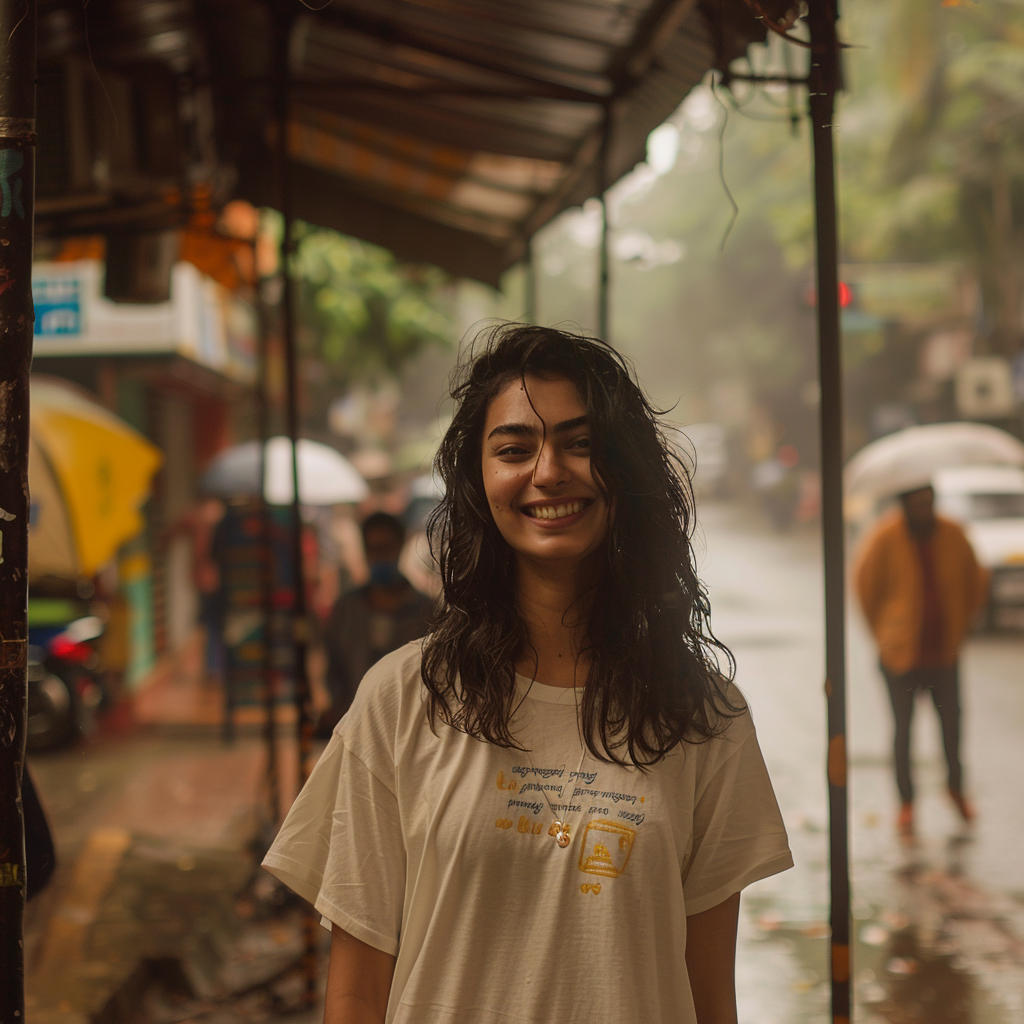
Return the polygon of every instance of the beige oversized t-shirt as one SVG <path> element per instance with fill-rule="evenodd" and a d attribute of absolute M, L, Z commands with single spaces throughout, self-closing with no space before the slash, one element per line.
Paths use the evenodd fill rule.
<path fill-rule="evenodd" d="M 418 642 L 386 657 L 369 671 L 263 863 L 325 917 L 361 940 L 398 958 L 385 1021 L 393 1024 L 695 1024 L 685 962 L 686 916 L 710 909 L 749 883 L 792 866 L 786 835 L 748 712 L 731 720 L 722 735 L 704 743 L 682 745 L 647 772 L 599 762 L 588 753 L 576 778 L 581 752 L 574 690 L 516 680 L 522 701 L 511 723 L 531 755 L 479 741 L 439 723 L 433 733 L 426 717 Z M 560 812 L 567 802 L 572 843 L 561 849 L 550 832 L 553 819 L 542 789 Z"/>

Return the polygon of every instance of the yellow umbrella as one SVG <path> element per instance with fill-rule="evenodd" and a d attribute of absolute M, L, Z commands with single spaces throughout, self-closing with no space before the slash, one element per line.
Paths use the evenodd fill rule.
<path fill-rule="evenodd" d="M 29 578 L 50 575 L 70 577 L 93 575 L 116 554 L 119 547 L 139 533 L 144 524 L 139 510 L 149 494 L 152 477 L 163 459 L 159 450 L 126 423 L 81 393 L 77 388 L 57 378 L 34 375 L 31 380 L 31 436 L 29 466 L 29 484 L 34 508 L 29 547 Z"/>

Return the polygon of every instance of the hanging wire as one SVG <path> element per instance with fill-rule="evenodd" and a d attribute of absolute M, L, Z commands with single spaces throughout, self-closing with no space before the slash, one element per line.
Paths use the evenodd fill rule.
<path fill-rule="evenodd" d="M 729 108 L 720 98 L 717 88 L 717 80 L 713 71 L 711 77 L 711 93 L 723 110 L 723 117 L 718 136 L 719 155 L 718 164 L 718 173 L 723 190 L 732 208 L 732 214 L 721 241 L 718 252 L 724 251 L 726 243 L 739 214 L 739 208 L 726 180 L 724 169 L 724 138 L 729 116 Z"/>
<path fill-rule="evenodd" d="M 87 9 L 90 0 L 82 0 L 82 5 L 84 28 L 84 38 L 89 65 L 95 77 L 101 88 L 112 115 L 115 131 L 115 137 L 120 138 L 119 125 L 117 114 L 107 87 L 95 63 L 92 50 Z"/>
<path fill-rule="evenodd" d="M 11 30 L 8 37 L 8 43 L 10 43 L 16 31 L 29 15 L 29 0 L 25 0 L 25 9 L 20 18 Z"/>
<path fill-rule="evenodd" d="M 789 111 L 789 118 L 791 129 L 791 136 L 795 138 L 799 135 L 799 126 L 801 117 L 796 98 L 795 86 L 790 82 L 787 88 L 787 96 Z M 791 56 L 792 52 L 787 46 L 782 46 L 782 53 L 785 71 L 787 79 L 793 78 L 793 72 Z"/>
<path fill-rule="evenodd" d="M 740 115 L 753 120 L 780 123 L 792 123 L 792 108 L 793 86 L 790 82 L 788 88 L 789 96 L 786 102 L 776 101 L 764 88 L 758 88 L 761 78 L 770 79 L 775 73 L 769 70 L 758 71 L 749 53 L 746 58 L 748 77 L 731 76 L 723 81 L 727 98 L 733 110 Z M 746 109 L 759 98 L 774 108 L 788 110 L 785 116 L 757 113 Z M 736 95 L 734 81 L 743 81 L 750 85 L 746 100 Z M 789 56 L 791 51 L 783 43 L 782 47 L 785 64 L 785 79 L 792 78 Z"/>

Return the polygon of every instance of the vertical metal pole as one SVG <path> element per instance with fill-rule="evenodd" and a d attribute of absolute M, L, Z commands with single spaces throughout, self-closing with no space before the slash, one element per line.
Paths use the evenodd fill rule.
<path fill-rule="evenodd" d="M 232 574 L 231 562 L 225 559 L 220 566 L 221 577 L 220 584 L 224 602 L 221 612 L 221 634 L 223 653 L 223 707 L 222 740 L 225 745 L 232 745 L 235 739 L 235 714 L 238 690 L 238 670 L 236 656 L 232 648 L 237 645 L 228 645 L 226 637 L 227 631 L 225 627 L 228 620 L 228 608 L 231 602 L 230 594 L 237 591 L 237 587 L 226 585 L 227 578 Z M 233 517 L 237 514 L 229 506 L 225 513 L 225 517 Z"/>
<path fill-rule="evenodd" d="M 259 545 L 262 636 L 263 640 L 261 673 L 263 689 L 267 797 L 271 821 L 276 825 L 282 818 L 282 811 L 276 737 L 276 686 L 274 655 L 276 637 L 273 601 L 274 577 L 273 520 L 271 510 L 265 496 L 265 482 L 267 459 L 267 445 L 270 435 L 270 421 L 268 319 L 261 292 L 262 282 L 259 275 L 257 247 L 260 235 L 258 231 L 252 242 L 255 301 L 258 329 L 258 370 L 256 388 L 256 409 L 257 427 L 260 444 L 259 497 L 260 507 L 260 530 Z"/>
<path fill-rule="evenodd" d="M 839 300 L 837 221 L 833 140 L 833 112 L 841 75 L 835 23 L 837 15 L 835 0 L 815 0 L 809 6 L 808 20 L 812 47 L 808 84 L 814 160 L 819 366 L 821 391 L 820 414 L 823 536 L 825 587 L 826 691 L 828 705 L 828 743 L 827 764 L 830 816 L 831 956 L 832 1011 L 834 1024 L 848 1024 L 851 1016 L 850 912 L 846 732 L 845 580 L 842 475 L 843 458 L 842 369 Z"/>
<path fill-rule="evenodd" d="M 295 14 L 290 10 L 277 14 L 277 168 L 280 210 L 283 222 L 281 246 L 282 300 L 282 330 L 285 354 L 286 398 L 286 428 L 291 441 L 293 496 L 291 507 L 290 543 L 294 589 L 292 624 L 293 628 L 294 696 L 297 715 L 298 771 L 300 788 L 308 777 L 313 735 L 311 689 L 308 675 L 307 654 L 309 635 L 303 554 L 298 455 L 299 425 L 298 394 L 298 363 L 295 324 L 295 301 L 291 262 L 294 247 L 290 173 L 288 149 L 288 123 L 290 107 L 289 41 Z M 318 917 L 307 907 L 303 923 L 305 943 L 304 966 L 305 980 L 304 1001 L 307 1006 L 315 1005 L 317 972 L 316 951 Z"/>
<path fill-rule="evenodd" d="M 602 221 L 599 254 L 598 309 L 598 336 L 604 340 L 609 341 L 609 225 L 607 191 L 611 183 L 609 159 L 612 129 L 612 107 L 609 101 L 604 108 L 598 170 Z"/>
<path fill-rule="evenodd" d="M 0 6 L 0 269 L 0 1022 L 18 1024 L 25 1021 L 23 927 L 26 874 L 21 785 L 24 763 L 26 709 L 29 402 L 29 382 L 34 320 L 31 286 L 33 240 L 37 13 L 35 0 L 5 0 Z"/>
<path fill-rule="evenodd" d="M 537 322 L 537 271 L 532 238 L 527 238 L 526 249 L 523 262 L 524 282 L 524 308 L 523 317 L 525 321 L 532 324 Z"/>

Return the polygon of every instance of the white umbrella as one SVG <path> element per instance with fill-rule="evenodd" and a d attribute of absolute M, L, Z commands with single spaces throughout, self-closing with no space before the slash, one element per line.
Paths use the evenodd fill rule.
<path fill-rule="evenodd" d="M 1009 465 L 1024 466 L 1024 443 L 1005 431 L 988 425 L 969 422 L 953 422 L 906 428 L 868 444 L 849 460 L 843 475 L 848 494 L 876 498 L 892 496 L 931 484 L 933 476 L 939 469 L 972 465 Z"/>
<path fill-rule="evenodd" d="M 298 443 L 300 502 L 307 505 L 328 505 L 360 502 L 370 493 L 366 482 L 343 455 L 327 445 L 301 438 Z M 261 444 L 253 440 L 228 448 L 216 457 L 203 475 L 202 487 L 205 493 L 228 497 L 258 494 Z M 291 442 L 287 437 L 277 436 L 268 441 L 263 495 L 271 505 L 289 505 L 293 499 L 293 487 Z"/>

